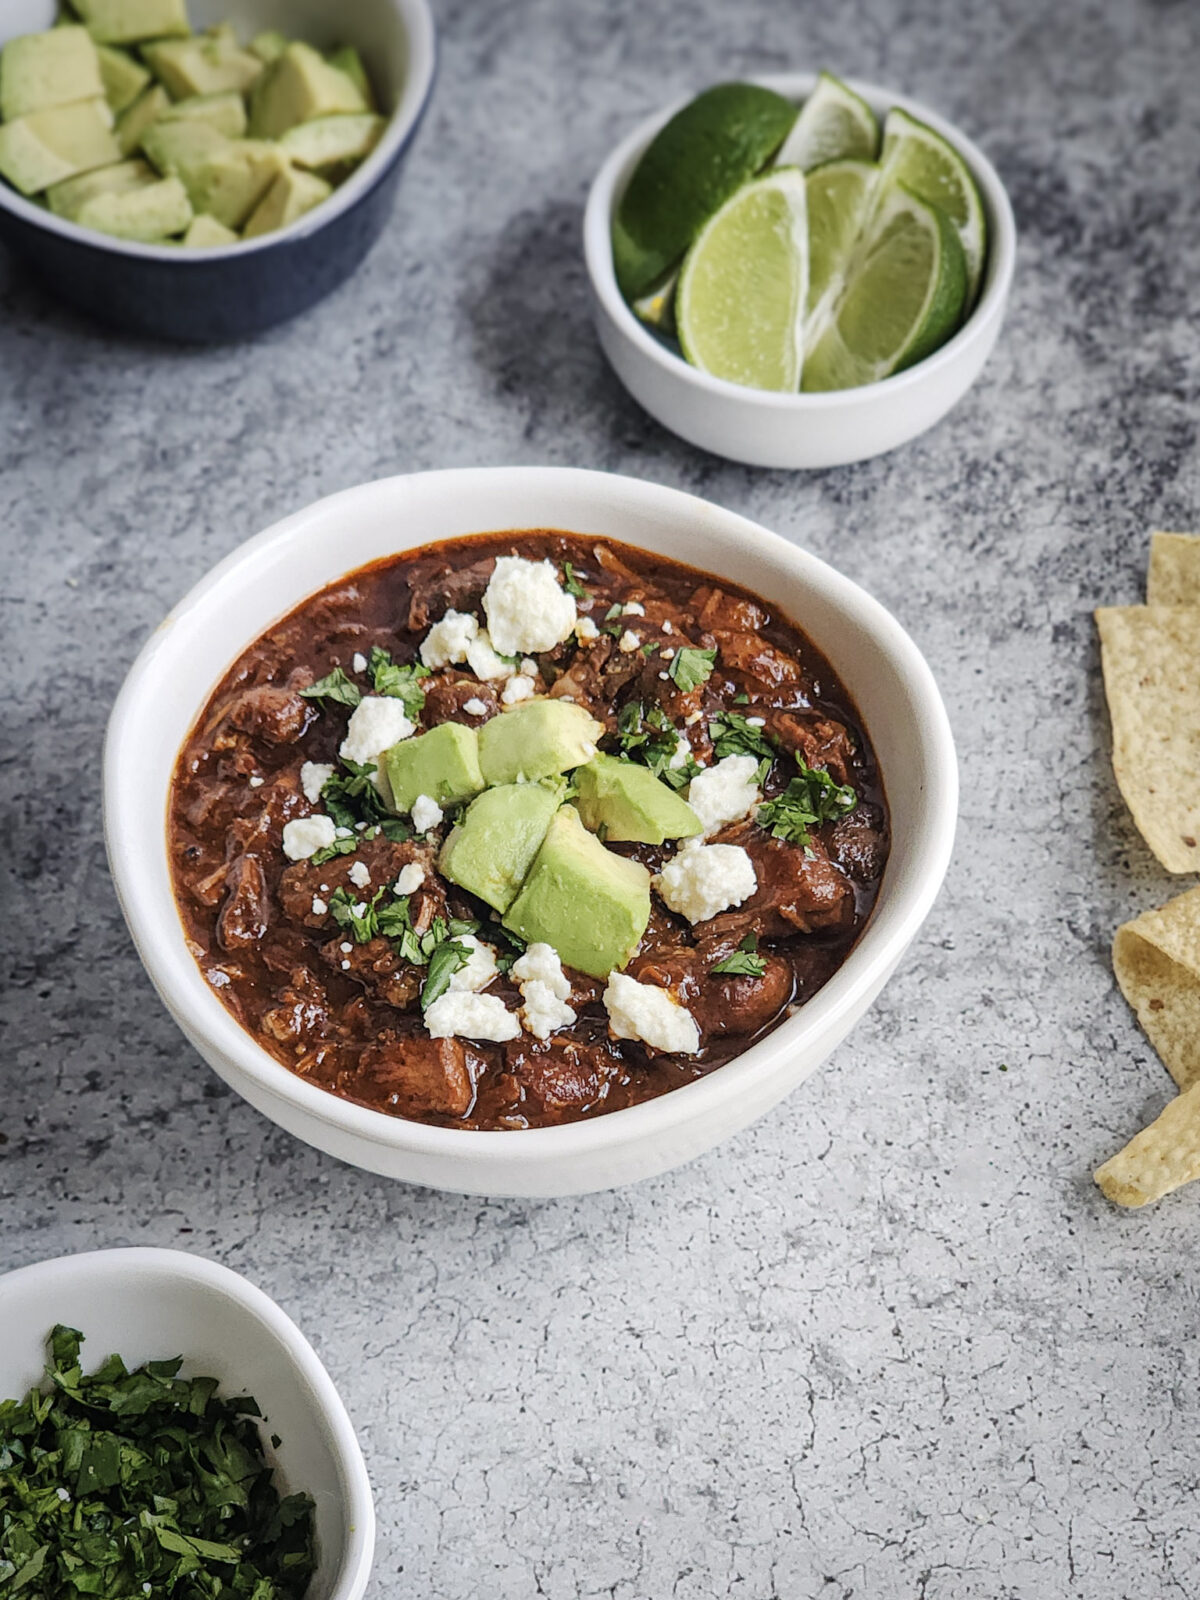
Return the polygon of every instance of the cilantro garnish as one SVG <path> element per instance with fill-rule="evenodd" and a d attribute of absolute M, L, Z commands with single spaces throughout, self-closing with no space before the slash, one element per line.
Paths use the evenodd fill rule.
<path fill-rule="evenodd" d="M 775 837 L 797 845 L 808 845 L 812 828 L 839 818 L 856 809 L 858 798 L 853 786 L 837 784 L 824 768 L 810 768 L 796 755 L 799 775 L 791 779 L 784 794 L 759 806 L 755 821 Z"/>
<path fill-rule="evenodd" d="M 679 734 L 660 705 L 654 704 L 648 707 L 639 701 L 631 701 L 618 712 L 617 753 L 629 759 L 641 762 L 658 775 L 667 767 L 678 746 Z"/>
<path fill-rule="evenodd" d="M 312 866 L 320 866 L 335 858 L 352 853 L 356 850 L 362 836 L 355 833 L 347 837 L 338 838 L 330 845 L 319 849 L 309 858 Z"/>
<path fill-rule="evenodd" d="M 362 698 L 362 692 L 339 665 L 323 678 L 315 682 L 307 688 L 299 691 L 301 697 L 339 704 L 353 708 L 358 706 Z"/>
<path fill-rule="evenodd" d="M 24 1600 L 119 1600 L 148 1593 L 188 1600 L 300 1600 L 315 1569 L 312 1499 L 304 1492 L 281 1498 L 263 1454 L 253 1398 L 224 1398 L 214 1377 L 179 1378 L 182 1358 L 147 1362 L 131 1372 L 117 1355 L 85 1377 L 80 1364 L 81 1333 L 59 1325 L 50 1334 L 49 1392 L 34 1389 L 22 1400 L 0 1401 L 0 1590 Z"/>
<path fill-rule="evenodd" d="M 719 712 L 710 719 L 709 729 L 716 754 L 720 760 L 729 755 L 753 755 L 756 759 L 770 763 L 775 758 L 776 748 L 761 729 L 750 725 L 744 716 L 731 712 Z"/>
<path fill-rule="evenodd" d="M 421 991 L 420 1001 L 423 1012 L 448 989 L 453 975 L 468 963 L 471 953 L 469 947 L 455 939 L 444 939 L 432 948 L 428 957 L 428 973 Z"/>
<path fill-rule="evenodd" d="M 588 593 L 586 589 L 576 576 L 573 564 L 569 561 L 564 561 L 562 565 L 563 569 L 563 582 L 566 592 L 577 599 L 586 598 Z"/>
<path fill-rule="evenodd" d="M 326 812 L 337 826 L 353 829 L 358 822 L 378 823 L 387 830 L 387 824 L 396 820 L 392 818 L 376 785 L 377 765 L 373 763 L 360 763 L 341 757 L 341 770 L 336 770 L 323 786 L 321 800 Z"/>
<path fill-rule="evenodd" d="M 488 932 L 490 938 L 494 937 L 502 947 L 497 951 L 497 965 L 501 974 L 507 974 L 514 963 L 527 950 L 527 943 L 517 935 L 508 930 L 500 923 L 489 924 Z"/>
<path fill-rule="evenodd" d="M 761 979 L 766 969 L 765 959 L 757 954 L 758 943 L 757 936 L 750 934 L 742 941 L 737 950 L 720 962 L 713 965 L 710 969 L 710 974 L 735 975 L 743 975 Z"/>
<path fill-rule="evenodd" d="M 702 685 L 711 675 L 716 657 L 716 651 L 685 646 L 678 649 L 668 668 L 670 679 L 684 692 L 688 692 Z"/>
<path fill-rule="evenodd" d="M 703 770 L 690 754 L 679 766 L 668 765 L 658 772 L 657 776 L 671 788 L 677 791 L 687 786 Z"/>
<path fill-rule="evenodd" d="M 377 694 L 401 700 L 407 715 L 414 721 L 420 716 L 426 700 L 418 681 L 430 675 L 430 669 L 418 662 L 401 665 L 395 663 L 390 654 L 379 646 L 372 646 L 368 660 L 368 670 Z"/>
<path fill-rule="evenodd" d="M 608 622 L 621 617 L 624 609 L 622 603 L 616 601 L 608 609 L 605 614 L 604 621 Z"/>
<path fill-rule="evenodd" d="M 347 888 L 339 887 L 332 892 L 328 901 L 329 911 L 335 921 L 352 939 L 357 944 L 366 944 L 380 933 L 378 903 L 384 891 L 380 888 L 369 902 L 358 900 Z"/>

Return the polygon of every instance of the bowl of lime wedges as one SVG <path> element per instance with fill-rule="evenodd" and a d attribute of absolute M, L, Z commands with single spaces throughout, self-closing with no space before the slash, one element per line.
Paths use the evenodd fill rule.
<path fill-rule="evenodd" d="M 928 108 L 902 95 L 824 72 L 720 84 L 647 120 L 613 151 L 593 181 L 585 212 L 584 243 L 599 341 L 621 381 L 646 411 L 686 441 L 730 459 L 771 468 L 821 468 L 861 461 L 898 447 L 937 423 L 973 385 L 999 336 L 1014 269 L 1016 233 L 1009 199 L 992 164 L 964 134 Z"/>

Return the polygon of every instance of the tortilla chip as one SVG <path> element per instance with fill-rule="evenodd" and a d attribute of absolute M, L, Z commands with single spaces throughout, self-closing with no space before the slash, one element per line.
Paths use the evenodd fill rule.
<path fill-rule="evenodd" d="M 1113 944 L 1113 967 L 1121 989 L 1149 1040 L 1182 1091 L 1200 1082 L 1200 887 L 1180 895 L 1160 909 L 1147 912 L 1118 929 Z"/>
<path fill-rule="evenodd" d="M 1139 1207 L 1157 1200 L 1177 1188 L 1200 1177 L 1200 1083 L 1171 1100 L 1156 1121 L 1133 1138 L 1126 1147 L 1097 1170 L 1095 1180 L 1108 1199 L 1124 1207 Z"/>
<path fill-rule="evenodd" d="M 1151 536 L 1151 550 L 1147 582 L 1147 604 L 1151 606 L 1200 606 L 1200 535 L 1154 531 Z"/>
<path fill-rule="evenodd" d="M 1200 609 L 1187 607 L 1115 607 L 1096 610 L 1105 686 L 1112 725 L 1114 774 L 1139 831 L 1163 866 L 1175 873 L 1200 872 Z"/>

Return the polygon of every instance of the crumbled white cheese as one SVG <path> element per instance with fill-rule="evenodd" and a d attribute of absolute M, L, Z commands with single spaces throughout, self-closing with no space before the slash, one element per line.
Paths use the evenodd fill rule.
<path fill-rule="evenodd" d="M 641 1040 L 653 1049 L 672 1054 L 695 1054 L 700 1048 L 700 1030 L 690 1012 L 673 1000 L 666 990 L 653 985 L 643 984 L 621 973 L 613 972 L 609 977 L 603 997 L 612 1033 L 618 1038 Z"/>
<path fill-rule="evenodd" d="M 353 948 L 351 941 L 342 941 L 339 946 L 340 950 L 343 954 L 347 954 L 351 952 Z"/>
<path fill-rule="evenodd" d="M 493 681 L 511 676 L 513 669 L 510 663 L 505 661 L 495 650 L 488 632 L 484 629 L 470 644 L 467 650 L 466 661 L 472 672 L 478 677 L 486 681 Z"/>
<path fill-rule="evenodd" d="M 581 616 L 577 621 L 574 629 L 577 639 L 582 643 L 590 643 L 599 637 L 599 630 L 590 616 Z"/>
<path fill-rule="evenodd" d="M 449 609 L 441 620 L 433 625 L 419 647 L 423 665 L 435 670 L 467 660 L 469 646 L 479 633 L 479 626 L 476 617 Z"/>
<path fill-rule="evenodd" d="M 463 709 L 467 714 L 478 717 L 487 715 L 489 709 L 486 703 L 477 697 L 473 697 L 464 702 Z"/>
<path fill-rule="evenodd" d="M 523 675 L 536 678 L 539 672 L 538 663 L 533 657 L 525 656 L 520 660 L 520 671 Z"/>
<path fill-rule="evenodd" d="M 571 986 L 563 970 L 561 960 L 554 948 L 546 942 L 532 942 L 511 968 L 512 977 L 520 984 L 535 981 L 541 982 L 560 1000 L 565 1001 L 570 997 Z"/>
<path fill-rule="evenodd" d="M 658 674 L 659 679 L 664 682 L 669 680 L 670 673 L 666 671 L 660 671 Z"/>
<path fill-rule="evenodd" d="M 284 825 L 282 837 L 284 854 L 292 861 L 307 859 L 316 852 L 333 844 L 337 836 L 337 830 L 332 818 L 322 813 L 317 813 L 310 816 L 289 821 Z"/>
<path fill-rule="evenodd" d="M 401 869 L 394 886 L 394 892 L 399 896 L 408 896 L 416 892 L 425 880 L 425 870 L 418 862 L 413 862 L 406 865 Z"/>
<path fill-rule="evenodd" d="M 352 909 L 355 917 L 360 918 L 364 917 L 368 911 L 368 907 L 366 901 L 362 901 L 355 904 Z"/>
<path fill-rule="evenodd" d="M 64 1503 L 68 1503 L 71 1497 L 69 1491 L 65 1488 L 60 1486 L 56 1490 L 56 1495 L 59 1500 Z"/>
<path fill-rule="evenodd" d="M 433 1038 L 462 1037 L 493 1042 L 504 1042 L 517 1037 L 521 1031 L 518 1017 L 508 1010 L 500 997 L 461 990 L 450 989 L 433 1002 L 424 1013 L 425 1027 Z"/>
<path fill-rule="evenodd" d="M 263 777 L 255 775 L 250 777 L 248 781 L 250 788 L 255 789 L 262 787 L 266 781 Z"/>
<path fill-rule="evenodd" d="M 688 788 L 687 801 L 702 823 L 706 836 L 716 833 L 726 824 L 740 819 L 749 813 L 760 797 L 756 780 L 758 764 L 754 757 L 746 755 L 729 755 L 695 777 Z"/>
<path fill-rule="evenodd" d="M 760 728 L 766 726 L 766 719 L 760 716 L 746 718 L 746 724 L 750 727 Z"/>
<path fill-rule="evenodd" d="M 351 966 L 349 959 L 343 959 L 340 964 L 342 970 L 349 970 Z"/>
<path fill-rule="evenodd" d="M 352 658 L 352 670 L 356 673 L 360 674 L 365 672 L 367 668 L 367 658 L 360 652 L 355 652 Z"/>
<path fill-rule="evenodd" d="M 670 909 L 684 916 L 693 924 L 705 921 L 723 911 L 738 905 L 756 892 L 757 880 L 752 860 L 746 850 L 740 846 L 692 844 L 684 846 L 653 881 L 657 892 Z"/>
<path fill-rule="evenodd" d="M 328 910 L 328 905 L 326 901 L 318 896 L 314 896 L 311 905 L 312 914 L 319 916 L 324 916 Z"/>
<path fill-rule="evenodd" d="M 573 1008 L 557 996 L 545 983 L 535 979 L 527 982 L 521 986 L 522 999 L 521 1015 L 526 1031 L 543 1040 L 549 1038 L 556 1030 L 573 1024 L 578 1018 Z"/>
<path fill-rule="evenodd" d="M 678 736 L 676 749 L 668 763 L 669 769 L 679 769 L 685 765 L 692 755 L 692 748 L 688 740 L 682 736 Z"/>
<path fill-rule="evenodd" d="M 503 654 L 518 655 L 550 650 L 570 634 L 577 620 L 575 599 L 563 589 L 557 569 L 549 560 L 535 562 L 519 557 L 501 557 L 496 562 L 494 571 L 483 597 L 483 606 L 494 647 Z"/>
<path fill-rule="evenodd" d="M 424 833 L 438 826 L 443 820 L 443 810 L 429 795 L 420 794 L 413 805 L 411 814 L 414 826 L 418 831 Z"/>
<path fill-rule="evenodd" d="M 350 882 L 360 889 L 365 889 L 370 885 L 371 879 L 369 868 L 364 862 L 356 861 L 350 866 L 348 874 Z"/>
<path fill-rule="evenodd" d="M 324 785 L 333 774 L 334 768 L 332 764 L 306 761 L 301 768 L 299 777 L 302 790 L 310 803 L 315 804 L 319 801 Z"/>
<path fill-rule="evenodd" d="M 403 702 L 395 697 L 381 696 L 368 696 L 363 698 L 353 712 L 339 752 L 343 758 L 360 763 L 371 763 L 384 751 L 414 734 L 414 725 L 405 712 Z"/>
<path fill-rule="evenodd" d="M 619 650 L 623 653 L 630 654 L 640 649 L 640 639 L 632 630 L 626 629 L 619 638 Z"/>
<path fill-rule="evenodd" d="M 463 944 L 470 952 L 468 962 L 451 975 L 449 989 L 471 992 L 482 991 L 498 974 L 497 954 L 494 947 L 469 934 L 456 936 L 456 942 Z"/>
<path fill-rule="evenodd" d="M 698 710 L 685 716 L 684 721 L 686 726 L 694 726 L 703 719 L 704 713 Z"/>
<path fill-rule="evenodd" d="M 533 698 L 535 694 L 535 680 L 530 676 L 519 674 L 510 678 L 500 696 L 501 700 L 504 704 L 509 705 Z"/>
<path fill-rule="evenodd" d="M 639 602 L 632 601 L 623 605 L 622 610 L 622 615 L 642 616 L 646 615 L 645 606 Z"/>
<path fill-rule="evenodd" d="M 662 659 L 669 661 L 674 659 L 676 653 L 673 648 L 669 648 L 662 651 Z"/>
<path fill-rule="evenodd" d="M 669 635 L 673 633 L 673 626 L 670 620 L 664 619 L 661 623 L 661 628 L 663 633 Z"/>

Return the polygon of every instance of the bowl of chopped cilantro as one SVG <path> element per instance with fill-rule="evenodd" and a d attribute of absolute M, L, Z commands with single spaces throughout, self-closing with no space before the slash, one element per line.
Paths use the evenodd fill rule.
<path fill-rule="evenodd" d="M 141 1594 L 169 1600 L 359 1600 L 367 1586 L 374 1546 L 374 1515 L 365 1466 L 349 1419 L 325 1368 L 295 1325 L 267 1295 L 224 1266 L 173 1250 L 137 1248 L 101 1251 L 29 1265 L 0 1279 L 0 1592 L 32 1600 L 128 1600 Z"/>

